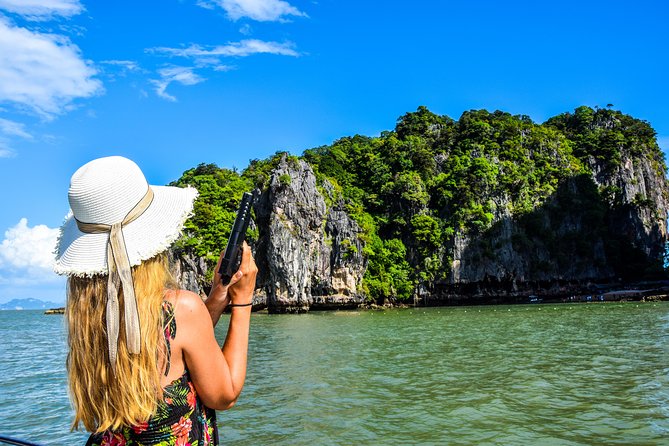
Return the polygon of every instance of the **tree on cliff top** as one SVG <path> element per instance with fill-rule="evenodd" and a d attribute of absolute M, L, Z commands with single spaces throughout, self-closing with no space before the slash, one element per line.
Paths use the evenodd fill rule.
<path fill-rule="evenodd" d="M 634 118 L 612 109 L 592 108 L 585 106 L 580 106 L 572 113 L 567 112 L 551 118 L 546 121 L 545 125 L 560 130 L 574 143 L 574 155 L 585 161 L 588 156 L 605 163 L 608 169 L 618 166 L 625 156 L 637 157 L 644 156 L 656 161 L 656 168 L 665 171 L 664 156 L 656 141 L 656 132 L 648 122 Z"/>

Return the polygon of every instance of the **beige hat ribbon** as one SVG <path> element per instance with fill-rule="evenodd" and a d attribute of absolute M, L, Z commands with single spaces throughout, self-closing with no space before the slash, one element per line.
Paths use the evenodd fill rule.
<path fill-rule="evenodd" d="M 109 233 L 107 248 L 108 282 L 107 289 L 106 319 L 109 359 L 113 369 L 115 370 L 120 323 L 119 304 L 118 296 L 119 292 L 119 286 L 122 286 L 124 297 L 124 314 L 127 350 L 133 354 L 138 354 L 140 350 L 140 331 L 138 311 L 132 278 L 130 263 L 123 234 L 123 225 L 127 225 L 137 219 L 151 205 L 154 195 L 150 186 L 147 192 L 141 200 L 132 208 L 121 222 L 111 225 L 95 223 L 87 223 L 76 220 L 79 230 L 85 233 Z"/>

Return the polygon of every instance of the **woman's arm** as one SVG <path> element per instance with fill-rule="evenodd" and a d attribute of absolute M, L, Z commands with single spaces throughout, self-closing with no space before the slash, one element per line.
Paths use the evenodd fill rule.
<path fill-rule="evenodd" d="M 251 306 L 232 308 L 229 327 L 224 346 L 220 349 L 214 335 L 213 326 L 228 303 L 243 304 L 252 302 L 257 269 L 248 245 L 244 244 L 240 270 L 233 278 L 229 287 L 220 286 L 220 276 L 216 278 L 206 305 L 192 292 L 184 299 L 180 299 L 181 314 L 178 322 L 184 329 L 178 333 L 184 336 L 182 340 L 185 361 L 196 389 L 205 405 L 215 409 L 226 409 L 232 407 L 239 396 L 245 381 Z"/>
<path fill-rule="evenodd" d="M 221 251 L 218 262 L 214 271 L 211 290 L 205 302 L 214 326 L 216 326 L 221 315 L 230 302 L 228 291 L 234 284 L 240 280 L 243 274 L 243 265 L 240 263 L 240 270 L 235 273 L 231 278 L 230 282 L 226 285 L 221 283 L 221 276 L 219 272 L 221 264 L 225 251 Z M 242 264 L 245 252 L 251 253 L 250 249 L 245 241 L 242 247 Z M 254 269 L 253 282 L 253 289 L 255 289 L 255 274 L 257 270 L 251 254 L 250 261 Z M 233 289 L 234 294 L 238 289 Z M 251 289 L 251 300 L 253 291 Z"/>
<path fill-rule="evenodd" d="M 231 307 L 230 323 L 222 351 L 230 368 L 232 381 L 240 393 L 246 377 L 248 343 L 252 305 L 246 304 L 252 304 L 257 272 L 257 267 L 252 257 L 250 248 L 245 242 L 243 246 L 242 260 L 240 268 L 242 275 L 236 278 L 237 282 L 228 288 L 228 297 L 231 304 L 248 306 L 235 306 Z"/>

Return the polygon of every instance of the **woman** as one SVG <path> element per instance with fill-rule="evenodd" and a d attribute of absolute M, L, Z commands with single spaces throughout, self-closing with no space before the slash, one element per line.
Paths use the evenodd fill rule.
<path fill-rule="evenodd" d="M 250 316 L 257 269 L 248 246 L 244 245 L 241 266 L 228 285 L 221 284 L 220 275 L 215 272 L 211 292 L 204 303 L 196 293 L 178 289 L 169 272 L 165 251 L 179 236 L 184 222 L 191 213 L 197 193 L 196 189 L 149 185 L 138 166 L 127 158 L 109 157 L 91 161 L 76 171 L 71 180 L 68 196 L 72 213 L 62 227 L 56 252 L 55 272 L 69 276 L 66 313 L 69 349 L 67 364 L 71 397 L 75 414 L 73 430 L 81 424 L 92 433 L 87 445 L 218 445 L 214 408 L 224 410 L 233 406 L 240 394 L 245 380 Z M 214 327 L 226 306 L 232 309 L 225 344 L 220 348 L 214 336 Z"/>

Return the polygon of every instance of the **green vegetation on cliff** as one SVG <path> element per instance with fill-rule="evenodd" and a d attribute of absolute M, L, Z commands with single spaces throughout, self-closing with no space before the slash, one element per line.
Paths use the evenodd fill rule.
<path fill-rule="evenodd" d="M 609 169 L 619 166 L 624 156 L 639 157 L 646 156 L 655 161 L 655 168 L 664 173 L 665 167 L 664 158 L 656 140 L 656 132 L 648 123 L 617 111 L 609 109 L 595 109 L 585 106 L 581 106 L 572 113 L 565 113 L 549 119 L 544 125 L 560 130 L 573 142 L 574 155 L 582 159 L 592 157 L 604 164 Z"/>
<path fill-rule="evenodd" d="M 657 273 L 658 259 L 640 255 L 631 245 L 613 234 L 608 227 L 610 213 L 615 211 L 619 190 L 612 186 L 598 188 L 592 179 L 594 165 L 609 173 L 628 158 L 649 160 L 663 179 L 666 167 L 652 128 L 648 123 L 609 109 L 579 108 L 552 118 L 542 125 L 535 123 L 527 116 L 481 110 L 467 111 L 457 120 L 435 114 L 420 106 L 416 111 L 399 117 L 395 130 L 384 132 L 378 137 L 355 136 L 342 138 L 329 145 L 304 151 L 302 158 L 311 164 L 321 184 L 327 179 L 334 187 L 335 201 L 343 203 L 347 211 L 360 225 L 368 264 L 363 281 L 363 290 L 370 299 L 409 299 L 418 287 L 446 281 L 451 271 L 452 249 L 458 234 L 478 238 L 480 256 L 494 257 L 498 247 L 493 236 L 503 218 L 512 218 L 524 230 L 513 235 L 514 250 L 530 249 L 539 242 L 556 260 L 558 266 L 569 266 L 570 253 L 581 250 L 585 259 L 602 241 L 616 274 L 625 276 L 631 267 Z M 184 173 L 175 185 L 191 184 L 200 190 L 194 217 L 187 223 L 188 235 L 182 243 L 213 263 L 217 251 L 225 243 L 241 193 L 255 186 L 264 189 L 279 158 L 278 154 L 266 160 L 254 160 L 241 174 L 211 165 L 201 165 Z M 563 226 L 571 220 L 577 221 L 579 230 L 551 228 L 556 222 Z M 639 196 L 633 205 L 653 207 L 654 203 L 647 196 Z M 542 268 L 549 270 L 545 260 L 537 259 L 533 267 L 539 274 Z M 623 265 L 622 257 L 635 260 L 632 267 Z M 289 185 L 290 177 L 284 176 L 279 181 Z"/>
<path fill-rule="evenodd" d="M 195 202 L 193 216 L 185 222 L 185 236 L 179 240 L 179 247 L 187 249 L 198 257 L 204 257 L 210 265 L 216 265 L 221 249 L 226 245 L 241 197 L 244 191 L 251 189 L 250 181 L 236 172 L 228 169 L 222 169 L 213 164 L 201 164 L 196 167 L 185 172 L 177 181 L 170 183 L 171 186 L 183 187 L 190 185 L 198 189 L 200 195 Z"/>

